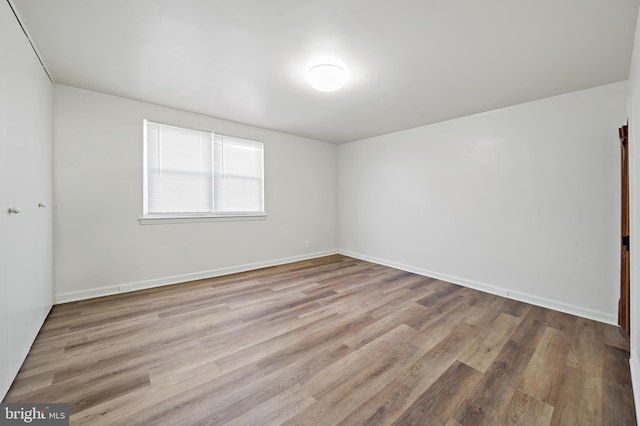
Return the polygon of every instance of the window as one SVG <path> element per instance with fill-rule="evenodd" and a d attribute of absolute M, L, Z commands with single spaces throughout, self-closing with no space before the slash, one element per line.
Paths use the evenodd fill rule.
<path fill-rule="evenodd" d="M 153 122 L 145 120 L 144 203 L 144 218 L 171 218 L 264 215 L 263 178 L 263 142 L 216 134 L 212 132 L 182 128 Z"/>

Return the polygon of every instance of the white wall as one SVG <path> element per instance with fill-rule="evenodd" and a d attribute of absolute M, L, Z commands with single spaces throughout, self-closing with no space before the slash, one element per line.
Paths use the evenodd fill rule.
<path fill-rule="evenodd" d="M 631 291 L 630 299 L 631 317 L 630 328 L 631 354 L 630 363 L 637 416 L 640 420 L 640 251 L 637 246 L 640 241 L 640 119 L 640 17 L 639 14 L 635 35 L 634 46 L 628 83 L 628 100 L 630 167 L 630 239 L 631 279 L 630 283 Z"/>
<path fill-rule="evenodd" d="M 619 143 L 616 129 L 626 121 L 626 82 L 622 82 L 342 145 L 339 149 L 339 230 L 341 250 L 345 253 L 504 295 L 507 290 L 510 297 L 611 323 L 616 323 L 619 274 Z"/>
<path fill-rule="evenodd" d="M 55 132 L 54 138 L 56 211 L 54 220 L 56 301 L 64 301 L 117 292 L 120 285 L 131 284 L 137 288 L 209 276 L 335 252 L 337 245 L 337 149 L 334 145 L 212 118 L 183 111 L 78 89 L 56 84 L 54 102 Z M 138 219 L 142 214 L 142 188 L 143 122 L 144 118 L 176 125 L 204 129 L 263 141 L 265 145 L 265 203 L 268 216 L 267 220 L 154 225 L 140 225 Z M 304 240 L 310 240 L 311 248 L 304 248 Z"/>
<path fill-rule="evenodd" d="M 0 400 L 3 398 L 26 356 L 53 302 L 52 243 L 52 212 L 51 208 L 52 190 L 52 86 L 6 1 L 0 1 L 0 51 L 2 55 L 0 70 Z M 22 208 L 21 214 L 7 214 L 9 206 Z M 45 203 L 47 207 L 39 208 L 38 203 Z"/>

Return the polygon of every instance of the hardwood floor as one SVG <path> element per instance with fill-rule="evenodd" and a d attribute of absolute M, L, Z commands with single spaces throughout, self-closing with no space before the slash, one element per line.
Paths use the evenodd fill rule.
<path fill-rule="evenodd" d="M 69 402 L 72 425 L 180 425 L 203 424 L 248 425 L 390 425 L 394 424 L 455 425 L 636 425 L 628 362 L 628 341 L 616 327 L 338 255 L 235 275 L 55 306 L 47 319 L 4 402 Z"/>

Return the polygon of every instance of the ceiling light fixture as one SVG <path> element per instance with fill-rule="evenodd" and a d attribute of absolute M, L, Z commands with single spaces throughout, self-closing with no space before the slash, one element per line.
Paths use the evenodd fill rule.
<path fill-rule="evenodd" d="M 338 90 L 343 86 L 347 79 L 347 73 L 345 69 L 337 65 L 331 64 L 320 64 L 309 69 L 307 78 L 310 85 L 317 90 L 327 92 Z"/>

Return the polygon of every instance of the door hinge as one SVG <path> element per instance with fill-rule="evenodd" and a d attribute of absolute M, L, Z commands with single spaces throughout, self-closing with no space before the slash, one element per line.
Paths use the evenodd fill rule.
<path fill-rule="evenodd" d="M 627 251 L 631 250 L 630 249 L 630 239 L 629 235 L 627 235 L 622 237 L 622 243 L 626 248 Z"/>

